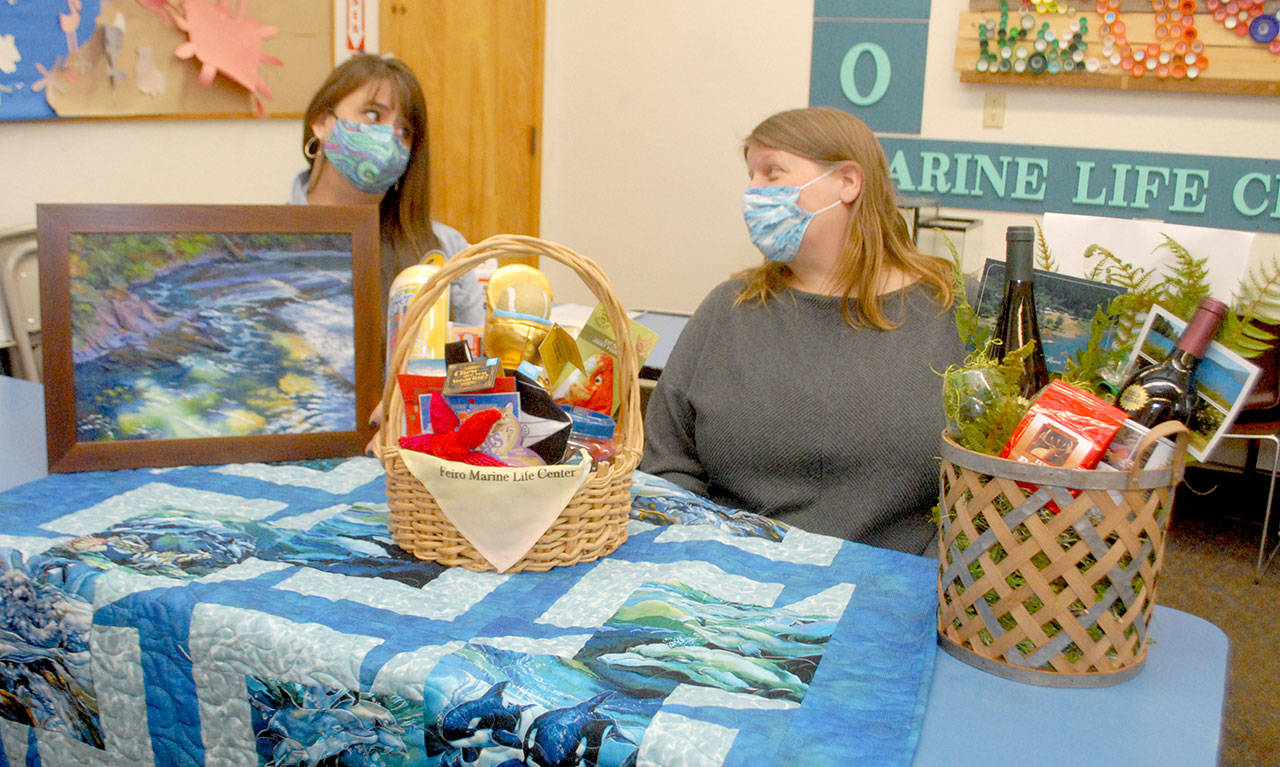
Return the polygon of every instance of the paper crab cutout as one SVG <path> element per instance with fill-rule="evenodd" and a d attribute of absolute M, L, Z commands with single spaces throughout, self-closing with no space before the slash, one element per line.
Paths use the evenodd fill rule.
<path fill-rule="evenodd" d="M 170 3 L 167 9 L 177 27 L 187 34 L 189 39 L 174 50 L 176 56 L 183 59 L 197 58 L 201 63 L 200 83 L 208 87 L 218 73 L 249 90 L 256 113 L 264 115 L 261 98 L 273 98 L 272 91 L 259 74 L 258 63 L 281 66 L 282 60 L 261 53 L 261 40 L 277 35 L 278 27 L 261 25 L 258 20 L 246 16 L 246 0 L 240 0 L 237 11 L 232 9 L 233 0 L 184 0 L 181 16 Z"/>

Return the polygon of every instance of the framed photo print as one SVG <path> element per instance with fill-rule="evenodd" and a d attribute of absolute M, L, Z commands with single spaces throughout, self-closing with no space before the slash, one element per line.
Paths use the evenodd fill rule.
<path fill-rule="evenodd" d="M 1227 432 L 1253 389 L 1260 374 L 1260 368 L 1216 341 L 1210 344 L 1193 377 L 1197 404 L 1189 426 L 1188 451 L 1196 460 L 1203 461 L 1212 454 L 1223 434 Z M 1126 366 L 1122 378 L 1126 381 L 1135 371 L 1164 360 L 1188 325 L 1185 321 L 1156 304 L 1149 313 Z"/>
<path fill-rule="evenodd" d="M 1095 311 L 1099 306 L 1105 306 L 1126 291 L 1121 287 L 1104 283 L 1042 270 L 1034 270 L 1035 298 L 1042 344 L 1047 366 L 1051 371 L 1061 373 L 1067 370 L 1068 363 L 1077 352 L 1085 348 L 1089 339 Z M 984 265 L 975 310 L 978 317 L 993 327 L 999 312 L 1006 280 L 1004 262 L 988 258 Z"/>
<path fill-rule="evenodd" d="M 367 422 L 381 392 L 383 328 L 380 294 L 379 221 L 377 207 L 197 205 L 37 205 L 49 471 L 58 472 L 333 457 L 359 454 L 373 432 Z"/>

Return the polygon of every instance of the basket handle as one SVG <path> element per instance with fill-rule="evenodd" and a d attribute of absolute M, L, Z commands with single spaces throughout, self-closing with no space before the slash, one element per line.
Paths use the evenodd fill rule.
<path fill-rule="evenodd" d="M 619 374 L 624 382 L 618 414 L 618 425 L 623 437 L 623 447 L 639 453 L 643 444 L 643 428 L 639 413 L 638 363 L 635 343 L 630 331 L 628 318 L 607 277 L 597 264 L 562 245 L 532 236 L 501 234 L 492 236 L 460 251 L 445 263 L 418 292 L 407 308 L 400 330 L 402 339 L 415 337 L 426 314 L 453 281 L 490 258 L 513 256 L 541 256 L 560 262 L 574 271 L 603 305 L 618 341 Z M 382 399 L 383 423 L 375 439 L 380 459 L 396 446 L 404 417 L 403 398 L 399 395 L 396 374 L 405 372 L 411 343 L 399 343 L 390 362 Z"/>
<path fill-rule="evenodd" d="M 1178 420 L 1169 420 L 1158 424 L 1142 437 L 1134 451 L 1134 461 L 1129 470 L 1129 488 L 1134 489 L 1137 485 L 1138 476 L 1143 470 L 1143 465 L 1159 439 L 1176 434 L 1174 455 L 1170 466 L 1172 485 L 1176 486 L 1182 480 L 1185 468 L 1185 458 L 1189 428 Z"/>

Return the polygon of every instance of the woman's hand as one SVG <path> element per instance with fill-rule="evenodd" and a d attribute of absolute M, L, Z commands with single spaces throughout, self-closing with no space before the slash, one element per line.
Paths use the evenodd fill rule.
<path fill-rule="evenodd" d="M 380 401 L 370 415 L 369 425 L 376 428 L 374 435 L 365 447 L 365 453 L 371 456 L 380 458 L 380 429 L 383 419 L 383 415 L 382 402 Z"/>

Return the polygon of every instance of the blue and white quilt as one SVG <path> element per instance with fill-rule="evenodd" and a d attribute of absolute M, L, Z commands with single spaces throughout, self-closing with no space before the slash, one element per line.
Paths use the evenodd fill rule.
<path fill-rule="evenodd" d="M 54 475 L 0 494 L 0 765 L 157 765 L 553 767 L 651 765 L 903 765 L 912 762 L 934 658 L 935 565 L 928 560 L 809 534 L 752 514 L 724 509 L 648 475 L 636 473 L 628 541 L 609 558 L 543 573 L 478 573 L 416 560 L 389 541 L 382 467 L 371 458 L 282 464 L 248 464 Z"/>

